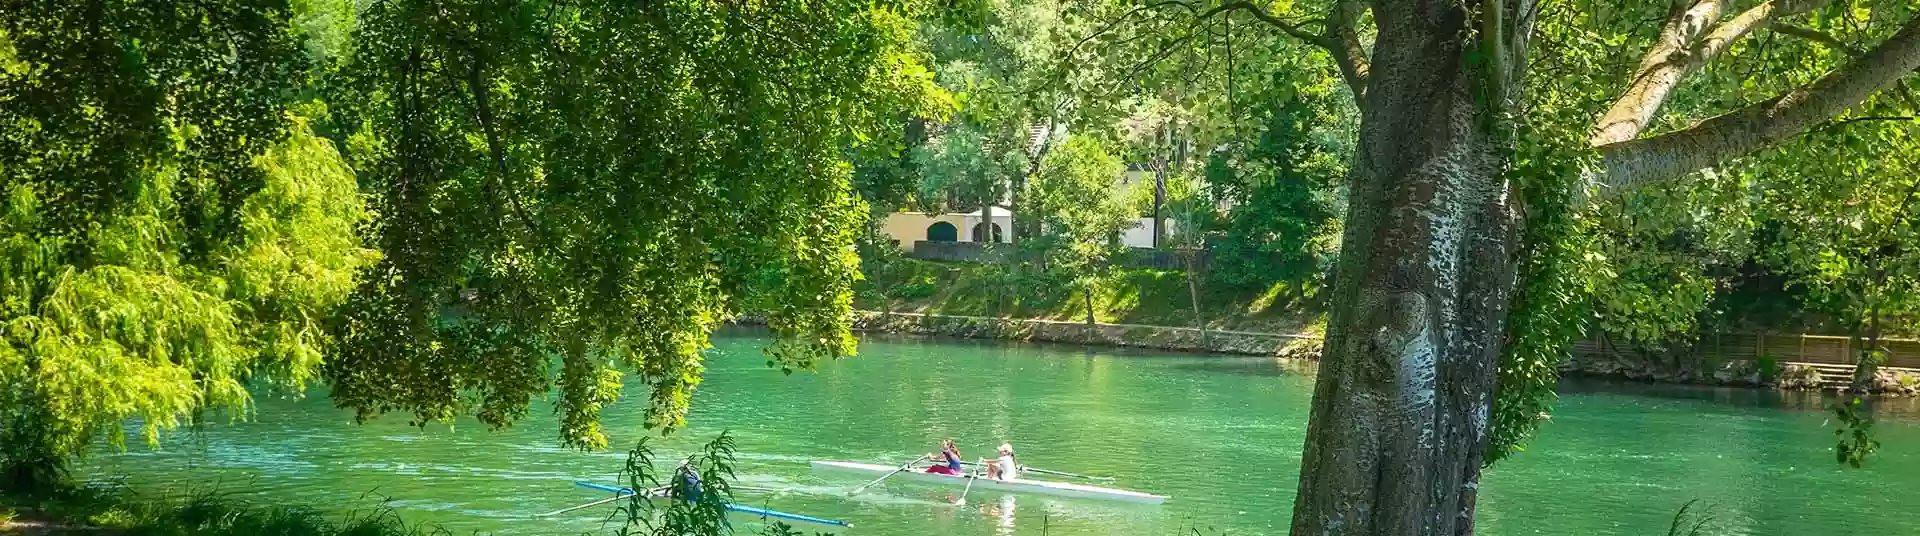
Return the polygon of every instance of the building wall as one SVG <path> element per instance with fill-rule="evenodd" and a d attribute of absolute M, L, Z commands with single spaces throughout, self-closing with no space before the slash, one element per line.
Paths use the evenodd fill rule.
<path fill-rule="evenodd" d="M 946 222 L 956 227 L 958 242 L 973 242 L 973 228 L 985 220 L 980 213 L 930 215 L 918 212 L 897 212 L 888 214 L 882 225 L 883 232 L 907 252 L 912 252 L 916 241 L 928 240 L 928 228 L 936 222 Z M 1153 247 L 1152 218 L 1138 218 L 1133 226 L 1123 231 L 1120 238 L 1122 244 L 1129 247 L 1146 248 Z M 1003 208 L 995 208 L 992 221 L 1000 227 L 1002 243 L 1012 240 L 1011 215 Z M 1169 219 L 1163 222 L 1163 232 L 1169 236 L 1173 233 L 1175 222 Z"/>
<path fill-rule="evenodd" d="M 897 212 L 888 214 L 881 226 L 883 232 L 907 252 L 913 252 L 915 241 L 924 241 L 928 239 L 928 228 L 937 222 L 947 222 L 956 228 L 958 242 L 973 242 L 973 227 L 985 220 L 978 212 L 967 214 L 950 214 L 930 215 L 919 212 Z M 1011 226 L 1009 214 L 1004 208 L 995 208 L 992 221 L 1000 227 L 1002 242 L 1011 239 Z"/>
<path fill-rule="evenodd" d="M 1153 218 L 1138 218 L 1133 226 L 1122 232 L 1121 243 L 1126 246 L 1140 248 L 1153 248 Z M 1162 228 L 1163 238 L 1172 237 L 1177 222 L 1170 218 L 1162 221 Z"/>

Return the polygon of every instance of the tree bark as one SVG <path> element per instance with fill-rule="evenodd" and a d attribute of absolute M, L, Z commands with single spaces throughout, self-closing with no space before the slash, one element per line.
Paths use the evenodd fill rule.
<path fill-rule="evenodd" d="M 1294 535 L 1450 535 L 1471 533 L 1478 478 L 1487 441 L 1493 387 L 1516 270 L 1512 260 L 1516 220 L 1502 173 L 1501 143 L 1492 133 L 1499 114 L 1486 94 L 1503 85 L 1501 62 L 1470 62 L 1475 15 L 1456 2 L 1378 2 L 1374 11 L 1379 32 L 1364 101 L 1358 150 L 1350 176 L 1349 210 L 1332 299 L 1334 303 L 1314 398 L 1292 528 Z"/>
<path fill-rule="evenodd" d="M 1190 248 L 1181 253 L 1183 258 L 1187 284 L 1189 291 L 1190 301 L 1194 317 L 1194 324 L 1198 332 L 1201 349 L 1207 348 L 1208 340 L 1207 326 L 1198 297 L 1198 268 L 1197 264 L 1198 251 Z"/>
<path fill-rule="evenodd" d="M 1086 323 L 1089 329 L 1095 328 L 1096 324 L 1095 309 L 1092 294 L 1092 286 L 1089 284 L 1083 291 L 1085 307 L 1086 307 Z"/>
<path fill-rule="evenodd" d="M 1505 323 L 1516 284 L 1515 241 L 1522 224 L 1502 173 L 1508 141 L 1500 118 L 1511 117 L 1535 15 L 1534 0 L 1432 2 L 1374 0 L 1376 43 L 1363 87 L 1355 87 L 1362 114 L 1359 142 L 1349 177 L 1349 205 L 1339 260 L 1333 279 L 1332 309 L 1311 412 L 1291 530 L 1294 535 L 1471 535 L 1479 475 L 1487 444 L 1495 372 L 1504 347 Z M 1833 118 L 1920 66 L 1920 18 L 1883 43 L 1811 84 L 1679 131 L 1598 145 L 1601 167 L 1587 178 L 1614 192 L 1675 177 L 1776 143 Z M 1709 36 L 1692 51 L 1709 57 L 1774 14 L 1772 1 L 1721 26 L 1691 30 Z M 1651 87 L 1625 120 L 1635 136 L 1667 90 Z"/>

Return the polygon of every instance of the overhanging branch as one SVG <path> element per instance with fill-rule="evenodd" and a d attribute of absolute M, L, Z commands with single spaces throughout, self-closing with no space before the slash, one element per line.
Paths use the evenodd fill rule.
<path fill-rule="evenodd" d="M 1658 39 L 1648 51 L 1628 88 L 1600 119 L 1595 126 L 1591 144 L 1595 147 L 1632 140 L 1648 127 L 1659 110 L 1686 76 L 1729 48 L 1732 44 L 1775 18 L 1805 12 L 1830 0 L 1768 0 L 1740 13 L 1725 22 L 1719 22 L 1722 8 L 1721 0 L 1698 0 L 1685 9 L 1676 11 L 1668 21 Z"/>
<path fill-rule="evenodd" d="M 1692 127 L 1653 137 L 1598 146 L 1602 167 L 1599 187 L 1603 196 L 1670 179 L 1783 141 L 1836 116 L 1882 90 L 1894 85 L 1900 78 L 1920 68 L 1920 17 L 1916 17 L 1889 39 L 1844 66 L 1807 85 L 1781 95 L 1702 122 Z"/>
<path fill-rule="evenodd" d="M 1696 62 L 1689 53 L 1693 43 L 1720 18 L 1721 6 L 1720 0 L 1701 0 L 1687 7 L 1678 3 L 1656 40 L 1650 47 L 1627 88 L 1597 122 L 1591 143 L 1596 146 L 1633 139 L 1646 128 L 1669 93 Z"/>
<path fill-rule="evenodd" d="M 1780 34 L 1792 36 L 1815 42 L 1851 57 L 1860 57 L 1864 52 L 1859 48 L 1842 41 L 1828 33 L 1810 28 L 1777 22 L 1772 25 L 1772 29 Z M 1904 80 L 1896 82 L 1896 88 L 1902 100 L 1906 102 L 1912 111 L 1920 112 L 1920 101 L 1915 98 Z"/>
<path fill-rule="evenodd" d="M 1206 18 L 1227 11 L 1238 10 L 1246 12 L 1258 20 L 1281 31 L 1286 34 L 1310 44 L 1324 48 L 1332 49 L 1336 46 L 1331 38 L 1325 35 L 1306 31 L 1299 25 L 1283 20 L 1268 13 L 1263 9 L 1247 1 L 1238 1 L 1221 4 L 1200 14 L 1199 18 Z"/>

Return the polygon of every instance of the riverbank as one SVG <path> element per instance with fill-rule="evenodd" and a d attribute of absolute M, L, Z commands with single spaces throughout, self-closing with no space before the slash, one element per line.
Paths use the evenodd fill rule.
<path fill-rule="evenodd" d="M 907 312 L 855 311 L 853 329 L 866 332 L 1149 349 L 1210 354 L 1277 357 L 1291 360 L 1318 361 L 1321 349 L 1320 333 L 1309 331 L 1282 333 L 1114 323 L 1092 323 L 1041 318 L 1013 318 Z M 1643 383 L 1738 387 L 1795 391 L 1821 390 L 1851 375 L 1851 366 L 1750 360 L 1711 360 L 1683 353 L 1659 354 L 1600 348 L 1580 344 L 1560 366 L 1563 376 L 1621 380 Z M 1920 396 L 1920 369 L 1881 367 L 1870 385 L 1872 393 L 1896 396 Z M 758 318 L 742 318 L 741 324 L 757 325 Z"/>
<path fill-rule="evenodd" d="M 1182 352 L 1317 359 L 1321 337 L 1315 333 L 1270 333 L 1132 324 L 1094 323 L 1055 320 L 862 311 L 855 314 L 852 325 L 856 331 L 1102 346 L 1139 348 Z"/>
<path fill-rule="evenodd" d="M 119 485 L 74 488 L 51 493 L 28 495 L 0 492 L 0 534 L 29 536 L 73 534 L 160 536 L 320 536 L 343 535 L 366 536 L 416 536 L 441 532 L 424 526 L 407 526 L 392 509 L 383 505 L 330 518 L 311 508 L 261 504 L 239 497 L 240 493 L 198 492 L 170 493 L 139 493 Z"/>

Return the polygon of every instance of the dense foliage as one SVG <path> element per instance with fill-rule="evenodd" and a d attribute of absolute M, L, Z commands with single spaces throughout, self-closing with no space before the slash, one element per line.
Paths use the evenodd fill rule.
<path fill-rule="evenodd" d="M 879 138 L 891 144 L 902 114 L 935 112 L 930 75 L 921 68 L 910 4 L 839 1 L 738 4 L 694 0 L 636 5 L 622 2 L 385 2 L 361 12 L 343 100 L 359 103 L 348 123 L 354 160 L 373 192 L 381 263 L 371 269 L 353 300 L 340 355 L 327 364 L 335 402 L 368 416 L 403 409 L 425 422 L 471 413 L 491 426 L 506 426 L 523 414 L 530 399 L 549 390 L 549 361 L 557 358 L 561 437 L 569 446 L 605 447 L 599 411 L 619 398 L 624 370 L 647 388 L 649 427 L 678 427 L 701 373 L 700 354 L 716 324 L 746 309 L 764 313 L 780 342 L 768 349 L 769 364 L 792 370 L 853 352 L 848 326 L 850 288 L 857 275 L 852 246 L 867 211 L 851 194 L 848 150 Z"/>
<path fill-rule="evenodd" d="M 324 374 L 336 402 L 367 417 L 399 409 L 423 422 L 468 414 L 503 427 L 557 383 L 567 444 L 604 447 L 598 409 L 618 398 L 623 370 L 648 386 L 648 425 L 673 429 L 700 377 L 699 354 L 715 324 L 746 309 L 766 314 L 778 336 L 768 362 L 789 371 L 853 351 L 846 320 L 856 268 L 851 245 L 867 214 L 851 190 L 851 156 L 899 150 L 901 117 L 937 117 L 947 105 L 926 68 L 916 19 L 932 6 L 890 2 L 735 4 L 691 1 L 635 7 L 613 2 L 351 2 L 314 0 L 293 3 L 5 3 L 0 10 L 0 335 L 0 458 L 18 484 L 46 481 L 101 432 L 118 440 L 122 421 L 137 416 L 148 438 L 212 409 L 243 417 L 253 389 L 275 385 L 294 392 Z"/>
<path fill-rule="evenodd" d="M 0 455 L 13 485 L 32 486 L 54 479 L 65 458 L 79 454 L 101 433 L 119 443 L 124 419 L 139 417 L 146 439 L 213 409 L 243 416 L 249 406 L 248 382 L 258 380 L 297 390 L 314 377 L 329 347 L 324 324 L 351 289 L 354 273 L 372 258 L 354 233 L 365 217 L 352 174 L 329 141 L 310 134 L 304 118 L 288 116 L 289 86 L 303 79 L 303 58 L 285 6 L 271 2 L 135 3 L 6 2 L 0 8 L 0 173 L 0 374 Z M 303 114 L 322 115 L 325 109 L 309 105 Z"/>
<path fill-rule="evenodd" d="M 1073 287 L 1087 294 L 1088 322 L 1094 322 L 1090 292 L 1094 282 L 1111 266 L 1109 261 L 1120 248 L 1117 236 L 1136 221 L 1122 203 L 1124 198 L 1117 194 L 1114 182 L 1125 170 L 1124 164 L 1094 137 L 1071 136 L 1058 150 L 1047 155 L 1033 181 L 1027 185 L 1029 209 L 1045 231 L 1035 246 L 1045 249 L 1048 269 L 1071 278 Z"/>
<path fill-rule="evenodd" d="M 1266 113 L 1268 121 L 1255 140 L 1244 149 L 1216 152 L 1207 164 L 1205 178 L 1215 198 L 1229 206 L 1211 239 L 1210 280 L 1228 285 L 1261 286 L 1281 281 L 1305 293 L 1320 283 L 1327 271 L 1338 235 L 1338 180 L 1345 167 L 1335 144 L 1316 138 L 1314 131 L 1331 111 L 1325 103 L 1298 98 L 1275 103 Z"/>

